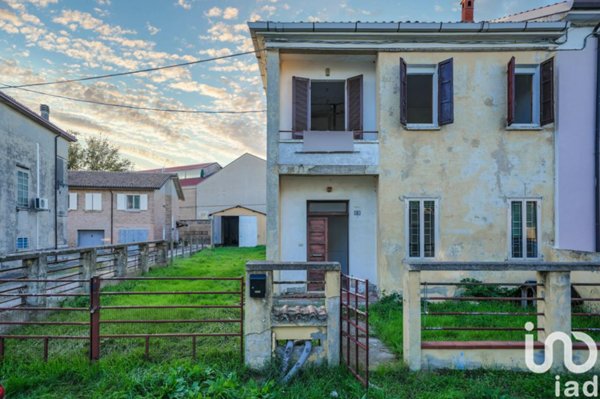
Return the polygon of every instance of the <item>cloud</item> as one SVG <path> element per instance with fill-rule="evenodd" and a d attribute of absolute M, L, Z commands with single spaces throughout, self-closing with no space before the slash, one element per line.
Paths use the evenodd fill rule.
<path fill-rule="evenodd" d="M 160 30 L 160 29 L 152 25 L 148 22 L 147 21 L 146 26 L 148 31 L 151 36 L 156 35 Z"/>
<path fill-rule="evenodd" d="M 434 6 L 434 10 L 436 13 L 440 13 L 444 12 L 444 8 L 440 5 L 439 4 L 435 4 Z"/>
<path fill-rule="evenodd" d="M 104 6 L 108 6 L 111 5 L 111 0 L 96 0 L 97 3 Z"/>
<path fill-rule="evenodd" d="M 178 0 L 176 4 L 186 10 L 190 10 L 192 7 L 192 5 L 190 1 L 186 0 Z"/>
<path fill-rule="evenodd" d="M 214 6 L 216 7 L 213 7 L 204 13 L 208 17 L 220 17 L 222 14 L 223 10 L 221 8 Z"/>
<path fill-rule="evenodd" d="M 269 16 L 273 15 L 276 11 L 277 9 L 275 6 L 271 5 L 266 5 L 262 7 L 261 6 L 261 11 L 265 12 Z"/>
<path fill-rule="evenodd" d="M 223 12 L 223 18 L 227 20 L 236 19 L 238 16 L 239 11 L 237 8 L 231 7 L 227 7 Z"/>
<path fill-rule="evenodd" d="M 58 3 L 58 0 L 23 0 L 37 7 L 45 8 L 46 7 L 50 4 L 54 4 Z"/>
<path fill-rule="evenodd" d="M 82 12 L 77 10 L 63 10 L 59 16 L 53 18 L 52 21 L 62 25 L 67 26 L 72 30 L 76 30 L 78 26 L 87 30 L 91 30 L 106 36 L 129 34 L 136 33 L 135 31 L 122 28 L 118 26 L 113 26 L 108 24 L 86 12 Z"/>

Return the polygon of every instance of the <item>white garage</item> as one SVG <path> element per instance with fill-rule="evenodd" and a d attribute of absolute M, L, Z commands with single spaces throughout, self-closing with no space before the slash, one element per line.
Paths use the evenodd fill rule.
<path fill-rule="evenodd" d="M 235 206 L 237 207 L 228 208 L 211 214 L 212 222 L 213 244 L 220 246 L 253 247 L 259 245 L 265 245 L 266 221 L 266 217 L 265 213 L 242 206 Z"/>

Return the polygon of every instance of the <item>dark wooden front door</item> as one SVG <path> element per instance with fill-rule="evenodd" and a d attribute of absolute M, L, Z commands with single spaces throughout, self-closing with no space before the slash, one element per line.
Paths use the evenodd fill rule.
<path fill-rule="evenodd" d="M 312 261 L 323 262 L 328 260 L 327 257 L 328 250 L 327 246 L 328 228 L 328 221 L 327 217 L 308 217 L 308 224 L 307 229 L 308 233 L 307 242 L 308 242 L 307 247 L 308 252 L 307 255 L 308 261 Z M 311 281 L 324 281 L 325 276 L 324 271 L 313 270 L 308 270 L 307 280 Z M 321 290 L 324 288 L 323 284 L 316 283 L 308 284 L 308 290 L 311 291 Z"/>

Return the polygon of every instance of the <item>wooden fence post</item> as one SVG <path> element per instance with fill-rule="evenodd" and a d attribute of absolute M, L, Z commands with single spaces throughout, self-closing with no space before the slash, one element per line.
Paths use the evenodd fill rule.
<path fill-rule="evenodd" d="M 99 360 L 100 356 L 100 290 L 101 286 L 99 277 L 95 276 L 90 279 L 89 289 L 90 299 L 90 348 L 89 353 L 91 361 Z"/>

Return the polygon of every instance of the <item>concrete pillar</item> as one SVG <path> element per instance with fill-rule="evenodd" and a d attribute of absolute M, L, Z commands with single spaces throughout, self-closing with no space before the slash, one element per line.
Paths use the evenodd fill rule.
<path fill-rule="evenodd" d="M 340 271 L 327 271 L 325 276 L 326 309 L 328 314 L 327 323 L 327 357 L 328 365 L 332 367 L 339 365 L 340 361 L 340 298 Z"/>
<path fill-rule="evenodd" d="M 271 324 L 272 295 L 271 290 L 273 286 L 272 281 L 273 276 L 271 271 L 259 272 L 252 272 L 246 271 L 245 303 L 244 334 L 245 365 L 252 369 L 261 369 L 268 365 L 271 359 L 273 349 Z M 266 274 L 266 293 L 265 298 L 254 298 L 250 297 L 249 283 L 251 274 Z"/>
<path fill-rule="evenodd" d="M 159 265 L 166 265 L 168 261 L 168 243 L 165 241 L 160 241 L 162 242 L 157 243 L 157 258 L 156 263 Z"/>
<path fill-rule="evenodd" d="M 96 271 L 96 249 L 86 249 L 81 252 L 82 262 L 82 278 L 87 281 L 82 284 L 84 292 L 89 292 L 90 286 L 89 280 L 95 275 Z"/>
<path fill-rule="evenodd" d="M 280 227 L 279 200 L 279 179 L 278 156 L 279 135 L 280 123 L 280 63 L 279 50 L 266 50 L 267 90 L 267 226 L 266 230 L 267 256 L 267 260 L 274 261 L 280 260 L 280 243 L 279 239 Z"/>
<path fill-rule="evenodd" d="M 127 274 L 127 265 L 128 251 L 127 246 L 124 246 L 115 248 L 115 275 L 118 277 L 125 277 Z"/>
<path fill-rule="evenodd" d="M 28 294 L 43 294 L 47 293 L 45 281 L 34 281 L 37 280 L 45 280 L 47 277 L 47 255 L 40 255 L 34 258 L 24 259 L 23 262 L 27 269 L 28 279 L 35 280 L 28 282 Z M 30 306 L 46 306 L 48 297 L 26 297 L 26 304 Z"/>
<path fill-rule="evenodd" d="M 403 358 L 410 370 L 417 371 L 421 369 L 421 279 L 419 271 L 407 271 L 404 278 L 403 303 Z"/>
<path fill-rule="evenodd" d="M 544 298 L 542 308 L 545 316 L 537 316 L 542 318 L 543 323 L 537 327 L 543 328 L 543 333 L 544 339 L 554 332 L 562 332 L 571 337 L 571 277 L 570 272 L 549 272 L 538 272 L 538 281 L 541 279 L 544 285 L 542 292 L 543 296 L 537 295 Z M 558 372 L 565 369 L 564 364 L 564 355 L 565 351 L 562 342 L 559 341 L 555 346 L 554 355 L 553 370 Z"/>
<path fill-rule="evenodd" d="M 140 244 L 139 246 L 140 260 L 140 264 L 141 272 L 145 274 L 149 272 L 149 245 L 147 244 Z"/>

